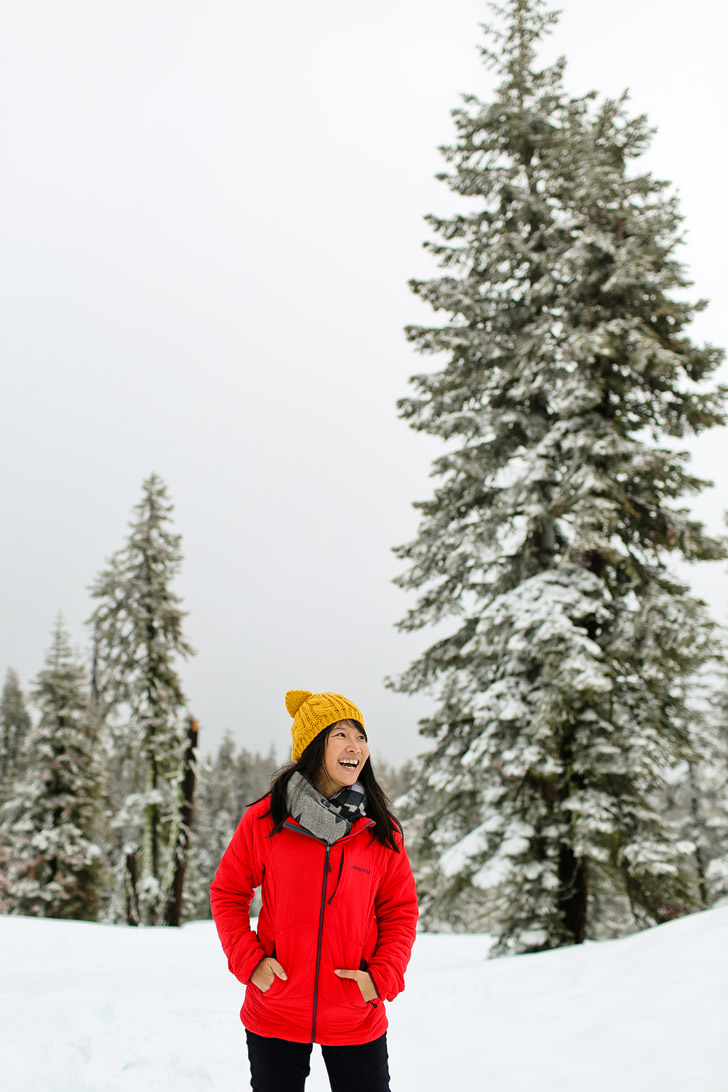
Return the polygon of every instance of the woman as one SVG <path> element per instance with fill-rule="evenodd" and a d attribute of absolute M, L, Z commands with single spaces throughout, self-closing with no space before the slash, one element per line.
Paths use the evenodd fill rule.
<path fill-rule="evenodd" d="M 303 1092 L 313 1042 L 321 1044 L 332 1092 L 389 1092 L 384 1001 L 393 999 L 404 987 L 404 975 L 414 939 L 417 914 L 415 887 L 399 825 L 388 810 L 387 800 L 372 771 L 362 714 L 354 704 L 338 693 L 287 692 L 285 705 L 292 717 L 292 765 L 279 772 L 269 793 L 246 811 L 222 859 L 211 888 L 212 912 L 231 972 L 247 986 L 241 1018 L 246 1029 L 253 1092 Z M 256 933 L 250 929 L 249 910 L 255 887 L 262 886 L 262 905 Z"/>

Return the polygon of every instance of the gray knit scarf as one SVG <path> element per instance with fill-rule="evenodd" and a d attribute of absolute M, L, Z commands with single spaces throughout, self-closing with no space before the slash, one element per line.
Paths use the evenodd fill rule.
<path fill-rule="evenodd" d="M 356 820 L 366 814 L 366 794 L 364 788 L 357 783 L 342 789 L 329 800 L 316 790 L 311 783 L 296 771 L 290 779 L 287 786 L 287 805 L 291 816 L 313 835 L 331 845 L 340 838 L 348 834 Z"/>

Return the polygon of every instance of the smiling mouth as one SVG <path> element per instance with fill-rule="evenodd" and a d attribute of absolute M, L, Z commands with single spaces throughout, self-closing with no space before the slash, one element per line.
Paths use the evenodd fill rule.
<path fill-rule="evenodd" d="M 339 760 L 339 764 L 346 769 L 352 770 L 356 770 L 359 764 L 359 760 L 353 759 L 346 759 L 344 760 Z"/>

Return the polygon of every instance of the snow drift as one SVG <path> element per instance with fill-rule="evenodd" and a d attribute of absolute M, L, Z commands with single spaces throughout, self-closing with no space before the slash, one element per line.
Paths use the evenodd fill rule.
<path fill-rule="evenodd" d="M 417 939 L 404 993 L 389 1009 L 393 1092 L 440 1092 L 447 1089 L 525 1092 L 727 1092 L 728 1072 L 725 1032 L 728 1022 L 728 907 L 683 918 L 629 938 L 496 961 L 485 958 L 491 940 L 485 936 L 421 934 Z M 200 922 L 177 929 L 144 929 L 25 918 L 0 918 L 0 1050 L 6 1092 L 237 1092 L 249 1087 L 243 1035 L 238 1016 L 244 988 L 230 976 L 212 923 Z M 306 1092 L 323 1092 L 329 1088 L 317 1049 Z"/>

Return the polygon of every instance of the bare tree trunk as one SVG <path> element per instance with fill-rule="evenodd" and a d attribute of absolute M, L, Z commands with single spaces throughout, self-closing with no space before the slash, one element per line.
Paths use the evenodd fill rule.
<path fill-rule="evenodd" d="M 147 736 L 145 743 L 145 792 L 147 800 L 144 807 L 141 865 L 142 876 L 141 895 L 142 901 L 141 908 L 144 925 L 157 925 L 159 917 L 160 892 L 159 843 L 160 809 L 157 801 L 158 768 L 152 740 Z"/>
<path fill-rule="evenodd" d="M 140 916 L 137 889 L 137 879 L 136 848 L 131 848 L 126 855 L 125 892 L 125 902 L 127 925 L 138 926 L 140 922 Z"/>
<path fill-rule="evenodd" d="M 709 901 L 707 877 L 707 871 L 703 852 L 700 842 L 701 829 L 700 798 L 694 764 L 688 763 L 688 773 L 690 792 L 690 810 L 693 823 L 695 842 L 694 856 L 700 901 L 700 909 L 706 909 L 709 905 Z"/>
<path fill-rule="evenodd" d="M 166 900 L 163 918 L 165 924 L 169 926 L 179 926 L 181 921 L 183 889 L 189 850 L 189 840 L 192 823 L 194 794 L 196 779 L 196 756 L 199 726 L 195 718 L 190 717 L 188 725 L 187 740 L 183 762 L 183 773 L 178 802 L 178 809 L 172 836 L 170 860 L 171 879 L 166 892 Z"/>
<path fill-rule="evenodd" d="M 574 944 L 582 944 L 586 936 L 588 903 L 588 859 L 584 857 L 577 858 L 570 847 L 562 844 L 560 849 L 559 868 L 559 877 L 560 883 L 559 902 L 562 910 L 564 924 L 573 939 Z"/>

